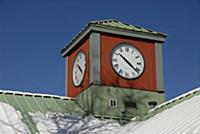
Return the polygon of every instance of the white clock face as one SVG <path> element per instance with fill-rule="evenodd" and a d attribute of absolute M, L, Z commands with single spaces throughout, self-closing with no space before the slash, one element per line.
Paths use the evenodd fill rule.
<path fill-rule="evenodd" d="M 80 51 L 77 55 L 75 61 L 74 60 L 73 71 L 73 82 L 75 86 L 80 86 L 83 80 L 85 75 L 86 65 L 86 56 L 84 52 L 82 51 Z"/>
<path fill-rule="evenodd" d="M 122 77 L 123 78 L 130 79 L 134 79 L 140 76 L 142 73 L 144 69 L 144 60 L 142 55 L 139 50 L 132 45 L 125 43 L 118 45 L 115 49 L 114 47 L 111 57 L 111 62 L 112 66 L 116 73 Z"/>

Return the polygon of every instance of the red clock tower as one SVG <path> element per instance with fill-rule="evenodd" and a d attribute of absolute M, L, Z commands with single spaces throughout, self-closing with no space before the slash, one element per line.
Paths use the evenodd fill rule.
<path fill-rule="evenodd" d="M 137 115 L 143 115 L 150 109 L 164 101 L 163 71 L 162 54 L 162 44 L 165 40 L 166 34 L 161 33 L 115 20 L 105 20 L 101 21 L 95 21 L 89 22 L 77 36 L 63 48 L 62 53 L 66 60 L 66 95 L 73 97 L 77 97 L 82 106 L 86 108 L 91 113 L 96 116 L 108 116 L 118 118 L 130 118 Z"/>

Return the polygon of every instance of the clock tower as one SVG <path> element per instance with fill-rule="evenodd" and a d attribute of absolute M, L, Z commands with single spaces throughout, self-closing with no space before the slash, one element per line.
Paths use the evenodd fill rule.
<path fill-rule="evenodd" d="M 97 117 L 109 117 L 123 119 L 129 119 L 135 116 L 142 116 L 150 109 L 163 102 L 164 102 L 163 68 L 162 55 L 162 45 L 166 38 L 166 34 L 154 31 L 115 20 L 103 20 L 101 21 L 92 21 L 81 30 L 62 50 L 62 54 L 66 61 L 66 95 L 72 97 L 76 97 L 82 106 L 90 113 Z"/>

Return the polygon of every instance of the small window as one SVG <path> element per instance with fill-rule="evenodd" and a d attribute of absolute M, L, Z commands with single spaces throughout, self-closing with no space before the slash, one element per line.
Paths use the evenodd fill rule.
<path fill-rule="evenodd" d="M 125 96 L 124 99 L 124 104 L 126 108 L 137 108 L 136 101 L 135 97 L 133 96 Z"/>
<path fill-rule="evenodd" d="M 136 108 L 137 106 L 136 107 L 136 102 L 132 101 L 125 101 L 125 107 L 132 108 Z"/>
<path fill-rule="evenodd" d="M 157 104 L 157 102 L 155 101 L 152 101 L 148 102 L 148 103 L 150 107 L 150 109 L 154 108 Z"/>
<path fill-rule="evenodd" d="M 115 99 L 110 99 L 109 102 L 109 106 L 112 107 L 117 107 L 117 100 Z"/>

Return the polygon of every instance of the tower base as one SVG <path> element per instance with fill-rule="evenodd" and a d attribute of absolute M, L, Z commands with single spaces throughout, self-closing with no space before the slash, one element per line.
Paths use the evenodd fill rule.
<path fill-rule="evenodd" d="M 145 114 L 152 108 L 164 102 L 165 100 L 164 93 L 140 90 L 136 89 L 131 89 L 115 87 L 107 86 L 102 86 L 92 85 L 78 96 L 77 99 L 81 106 L 85 108 L 87 112 L 95 116 L 102 117 L 119 118 L 124 119 L 128 119 L 132 118 L 136 116 L 141 116 L 141 117 Z"/>

